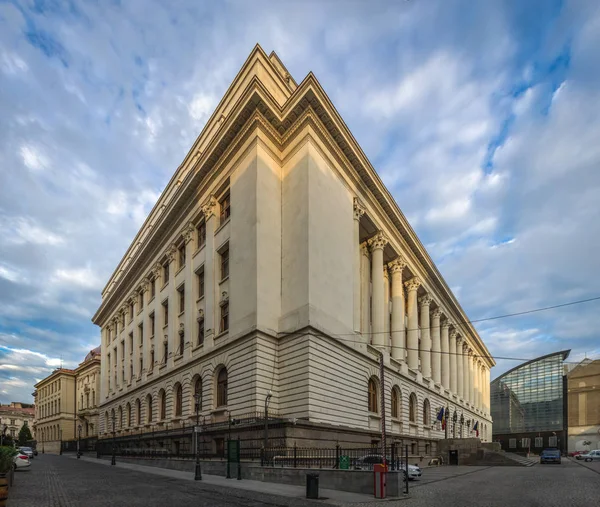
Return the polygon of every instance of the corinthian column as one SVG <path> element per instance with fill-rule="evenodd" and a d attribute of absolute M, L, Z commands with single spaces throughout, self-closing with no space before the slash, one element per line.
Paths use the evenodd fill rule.
<path fill-rule="evenodd" d="M 457 346 L 457 333 L 454 329 L 449 333 L 450 355 L 449 353 L 450 365 L 450 389 L 452 393 L 457 394 L 459 393 L 459 388 L 458 379 L 461 378 L 459 372 L 459 366 L 460 361 L 458 360 L 459 356 L 457 354 L 460 349 L 460 345 Z M 445 322 L 449 324 L 449 320 Z"/>
<path fill-rule="evenodd" d="M 402 281 L 402 272 L 407 263 L 400 257 L 387 265 L 391 276 L 391 291 L 392 307 L 391 330 L 391 338 L 392 344 L 391 357 L 404 362 L 405 356 L 405 306 L 404 291 Z"/>
<path fill-rule="evenodd" d="M 390 298 L 390 280 L 389 273 L 387 268 L 384 264 L 383 272 L 384 276 L 384 295 L 383 299 L 384 317 L 384 346 L 389 349 L 390 339 L 390 306 L 389 302 Z"/>
<path fill-rule="evenodd" d="M 461 396 L 463 400 L 468 401 L 469 397 L 468 392 L 469 394 L 469 361 L 468 350 L 469 350 L 467 345 L 466 340 L 463 340 L 462 354 L 463 370 L 463 387 L 462 391 Z"/>
<path fill-rule="evenodd" d="M 361 262 L 361 331 L 365 343 L 369 343 L 370 331 L 370 259 L 368 247 L 366 243 L 362 243 L 360 246 Z"/>
<path fill-rule="evenodd" d="M 360 203 L 357 198 L 354 198 L 354 248 L 353 257 L 354 263 L 353 267 L 354 271 L 354 331 L 359 332 L 361 331 L 361 250 L 359 233 L 360 219 L 366 210 L 364 208 Z"/>
<path fill-rule="evenodd" d="M 384 309 L 384 285 L 383 262 L 383 250 L 388 241 L 382 231 L 379 231 L 374 237 L 369 240 L 372 256 L 372 344 L 377 347 L 381 347 L 385 344 Z"/>
<path fill-rule="evenodd" d="M 441 382 L 444 388 L 448 390 L 450 389 L 450 358 L 449 354 L 450 350 L 449 343 L 449 324 L 446 319 L 441 326 Z"/>
<path fill-rule="evenodd" d="M 440 325 L 441 310 L 438 308 L 431 313 L 432 320 L 431 325 L 431 357 L 432 377 L 435 383 L 440 384 L 442 380 L 442 367 L 441 346 L 441 340 L 440 336 L 441 332 Z"/>
<path fill-rule="evenodd" d="M 473 382 L 473 391 L 474 395 L 473 403 L 476 408 L 479 408 L 480 398 L 479 370 L 479 363 L 477 359 L 473 356 L 473 370 L 472 374 Z"/>
<path fill-rule="evenodd" d="M 430 318 L 429 309 L 432 299 L 428 294 L 419 298 L 420 309 L 421 313 L 421 340 L 420 347 L 421 369 L 424 378 L 431 378 L 431 349 L 430 326 Z"/>
<path fill-rule="evenodd" d="M 468 390 L 467 397 L 470 404 L 474 405 L 474 395 L 473 372 L 473 354 L 472 349 L 469 348 L 467 352 L 468 366 Z"/>
<path fill-rule="evenodd" d="M 407 290 L 408 303 L 407 306 L 408 319 L 407 324 L 407 349 L 408 365 L 410 369 L 418 370 L 418 342 L 419 338 L 418 329 L 417 291 L 422 282 L 416 277 L 404 283 Z"/>

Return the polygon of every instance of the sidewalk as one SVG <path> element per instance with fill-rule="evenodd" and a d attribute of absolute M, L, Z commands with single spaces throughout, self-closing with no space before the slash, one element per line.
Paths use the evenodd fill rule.
<path fill-rule="evenodd" d="M 306 490 L 304 486 L 299 486 L 251 480 L 245 480 L 227 479 L 221 476 L 202 474 L 202 483 L 223 488 L 233 488 L 257 492 L 261 492 L 293 498 L 300 498 L 306 500 Z M 384 505 L 388 507 L 399 505 L 404 498 L 398 498 L 378 500 L 372 496 L 329 489 L 319 488 L 319 501 L 312 501 L 316 504 L 321 503 L 344 506 L 349 505 L 356 507 L 372 507 Z M 144 473 L 152 474 L 177 479 L 194 481 L 194 473 L 148 466 L 126 463 L 121 463 L 117 460 L 116 467 Z M 100 459 L 82 456 L 80 460 L 98 464 L 110 466 L 110 460 Z M 70 459 L 77 459 L 76 456 L 69 456 Z"/>

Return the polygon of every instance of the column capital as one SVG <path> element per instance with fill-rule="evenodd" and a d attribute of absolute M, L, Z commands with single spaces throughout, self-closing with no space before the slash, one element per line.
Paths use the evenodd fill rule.
<path fill-rule="evenodd" d="M 442 314 L 442 312 L 438 307 L 432 311 L 432 317 L 435 318 L 440 318 Z"/>
<path fill-rule="evenodd" d="M 384 263 L 383 270 L 383 274 L 384 278 L 389 279 L 389 272 L 387 267 Z"/>
<path fill-rule="evenodd" d="M 446 319 L 442 322 L 441 323 L 441 327 L 444 328 L 449 328 L 450 324 L 450 323 L 448 319 Z"/>
<path fill-rule="evenodd" d="M 415 277 L 403 283 L 409 292 L 415 290 L 416 290 L 420 287 L 421 283 L 420 279 L 417 277 Z"/>
<path fill-rule="evenodd" d="M 146 276 L 142 281 L 139 288 L 139 291 L 142 292 L 142 293 L 148 291 L 150 281 Z"/>
<path fill-rule="evenodd" d="M 371 248 L 371 250 L 382 249 L 390 242 L 383 232 L 384 231 L 378 231 L 373 237 L 368 240 L 368 243 Z"/>
<path fill-rule="evenodd" d="M 158 278 L 160 275 L 162 267 L 160 263 L 156 263 L 151 269 L 149 276 L 153 276 L 154 278 Z"/>
<path fill-rule="evenodd" d="M 211 195 L 201 206 L 201 210 L 205 217 L 205 220 L 207 220 L 212 216 L 216 214 L 217 201 L 214 195 Z"/>
<path fill-rule="evenodd" d="M 177 247 L 175 244 L 171 244 L 166 253 L 167 259 L 169 263 L 173 262 L 175 260 L 177 253 Z"/>
<path fill-rule="evenodd" d="M 363 216 L 366 211 L 365 207 L 356 196 L 353 200 L 354 218 L 355 220 L 359 220 Z"/>
<path fill-rule="evenodd" d="M 428 306 L 432 303 L 433 299 L 432 298 L 429 294 L 426 294 L 418 298 L 419 305 L 422 307 L 424 306 Z"/>
<path fill-rule="evenodd" d="M 404 258 L 400 255 L 398 257 L 389 263 L 388 264 L 388 268 L 392 274 L 395 273 L 399 272 L 401 273 L 403 269 L 407 266 L 407 264 Z"/>
<path fill-rule="evenodd" d="M 454 328 L 449 334 L 450 338 L 456 339 L 457 343 L 457 346 L 461 343 L 462 339 L 462 338 L 459 334 Z"/>
<path fill-rule="evenodd" d="M 366 241 L 360 244 L 360 249 L 361 255 L 363 255 L 367 257 L 369 257 L 369 251 L 368 246 Z"/>
<path fill-rule="evenodd" d="M 195 231 L 195 227 L 193 223 L 192 222 L 188 222 L 188 223 L 183 230 L 181 234 L 184 239 L 184 241 L 187 245 L 193 238 L 193 236 Z"/>

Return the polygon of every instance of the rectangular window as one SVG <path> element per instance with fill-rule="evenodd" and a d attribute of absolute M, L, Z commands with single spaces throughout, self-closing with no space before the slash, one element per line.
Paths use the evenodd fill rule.
<path fill-rule="evenodd" d="M 230 216 L 231 212 L 230 201 L 230 195 L 228 191 L 221 199 L 219 203 L 220 205 L 220 224 L 224 223 Z"/>
<path fill-rule="evenodd" d="M 516 438 L 510 438 L 509 441 L 509 448 L 511 449 L 515 449 L 516 447 Z"/>
<path fill-rule="evenodd" d="M 129 343 L 130 353 L 133 353 L 133 332 L 129 333 Z"/>
<path fill-rule="evenodd" d="M 153 313 L 149 315 L 150 323 L 150 336 L 153 337 L 155 333 L 155 314 Z"/>
<path fill-rule="evenodd" d="M 133 363 L 131 361 L 130 366 L 130 380 L 133 379 L 134 375 Z"/>
<path fill-rule="evenodd" d="M 550 436 L 548 440 L 549 442 L 549 447 L 557 447 L 557 436 Z"/>
<path fill-rule="evenodd" d="M 155 353 L 154 349 L 152 349 L 150 355 L 150 363 L 149 368 L 152 369 L 153 369 L 155 361 Z"/>
<path fill-rule="evenodd" d="M 130 322 L 133 318 L 134 314 L 134 304 L 132 301 L 129 306 L 129 316 Z"/>
<path fill-rule="evenodd" d="M 163 265 L 163 287 L 169 280 L 169 263 L 168 261 L 164 264 Z"/>
<path fill-rule="evenodd" d="M 156 293 L 156 279 L 154 278 L 153 277 L 150 281 L 150 290 L 151 298 L 154 298 Z"/>
<path fill-rule="evenodd" d="M 179 308 L 179 313 L 181 313 L 185 311 L 185 286 L 183 285 L 178 288 Z"/>
<path fill-rule="evenodd" d="M 221 281 L 229 276 L 229 247 L 227 246 L 221 253 Z"/>
<path fill-rule="evenodd" d="M 163 309 L 163 325 L 166 326 L 168 325 L 169 316 L 168 299 L 162 303 Z"/>
<path fill-rule="evenodd" d="M 530 445 L 530 438 L 529 438 L 526 437 L 521 439 L 521 447 L 524 449 L 528 449 Z"/>
<path fill-rule="evenodd" d="M 163 362 L 166 364 L 168 356 L 168 341 L 165 341 L 164 344 L 164 357 Z"/>
<path fill-rule="evenodd" d="M 179 268 L 183 267 L 185 265 L 186 261 L 186 244 L 184 243 L 178 247 L 178 254 Z"/>
<path fill-rule="evenodd" d="M 122 362 L 124 362 L 125 350 L 125 343 L 123 340 L 121 343 L 121 358 Z"/>
<path fill-rule="evenodd" d="M 207 222 L 203 221 L 197 226 L 197 249 L 201 249 L 200 248 L 205 245 L 206 241 L 206 223 Z"/>
<path fill-rule="evenodd" d="M 138 326 L 139 345 L 140 346 L 144 345 L 143 344 L 144 335 L 143 330 L 143 323 Z"/>
<path fill-rule="evenodd" d="M 143 369 L 143 356 L 140 356 L 139 361 L 139 377 L 141 377 Z"/>
<path fill-rule="evenodd" d="M 220 332 L 228 331 L 229 327 L 229 316 L 228 314 L 229 306 L 228 302 L 226 302 L 221 305 L 221 317 Z"/>
<path fill-rule="evenodd" d="M 202 318 L 198 320 L 198 337 L 197 344 L 198 346 L 203 345 L 204 341 L 204 319 Z"/>
<path fill-rule="evenodd" d="M 196 274 L 197 278 L 198 290 L 198 298 L 200 298 L 204 297 L 205 286 L 204 275 L 204 268 L 202 268 Z"/>
<path fill-rule="evenodd" d="M 184 334 L 185 333 L 181 332 L 179 334 L 179 354 L 182 355 L 183 355 L 185 345 Z"/>
<path fill-rule="evenodd" d="M 542 448 L 543 446 L 543 437 L 535 437 L 535 447 L 538 448 Z"/>

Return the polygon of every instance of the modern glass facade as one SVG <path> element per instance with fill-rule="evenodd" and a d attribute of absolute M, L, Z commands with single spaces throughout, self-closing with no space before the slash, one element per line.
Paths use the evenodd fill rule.
<path fill-rule="evenodd" d="M 558 447 L 565 450 L 566 408 L 564 361 L 569 354 L 569 350 L 546 355 L 514 368 L 491 382 L 491 413 L 493 420 L 493 440 L 501 443 L 503 449 L 511 451 L 533 450 L 549 447 Z"/>

